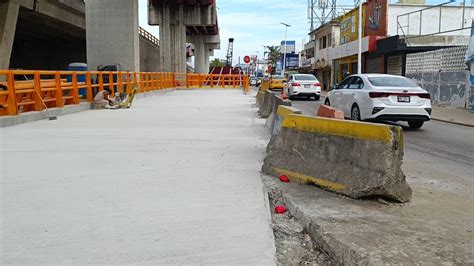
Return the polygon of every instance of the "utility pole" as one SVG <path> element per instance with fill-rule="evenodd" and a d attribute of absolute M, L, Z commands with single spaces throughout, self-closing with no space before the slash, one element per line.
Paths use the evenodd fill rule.
<path fill-rule="evenodd" d="M 284 57 L 282 69 L 282 73 L 280 73 L 284 76 L 286 68 L 286 59 L 287 43 L 287 31 L 288 27 L 291 27 L 291 25 L 281 22 L 281 24 L 285 26 L 285 31 L 284 48 Z"/>
<path fill-rule="evenodd" d="M 358 12 L 359 10 L 358 21 L 358 74 L 360 75 L 362 72 L 362 46 L 361 48 L 362 42 L 362 19 L 363 21 L 362 14 L 362 1 L 364 0 L 359 0 L 359 7 Z"/>

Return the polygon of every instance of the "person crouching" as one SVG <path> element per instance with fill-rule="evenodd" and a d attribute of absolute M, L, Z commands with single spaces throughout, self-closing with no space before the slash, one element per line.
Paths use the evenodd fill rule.
<path fill-rule="evenodd" d="M 96 109 L 100 109 L 109 108 L 109 106 L 113 106 L 113 100 L 109 98 L 109 94 L 110 95 L 112 91 L 108 88 L 107 88 L 102 91 L 98 92 L 94 98 L 94 102 L 96 106 Z"/>

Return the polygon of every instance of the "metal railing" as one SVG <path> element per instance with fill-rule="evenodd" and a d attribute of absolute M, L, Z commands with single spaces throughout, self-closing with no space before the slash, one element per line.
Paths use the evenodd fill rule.
<path fill-rule="evenodd" d="M 147 31 L 141 27 L 139 25 L 139 35 L 143 36 L 146 39 L 158 46 L 159 46 L 159 39 L 152 34 Z"/>
<path fill-rule="evenodd" d="M 0 116 L 11 115 L 33 111 L 42 111 L 45 105 L 49 108 L 61 108 L 68 105 L 76 105 L 83 101 L 92 102 L 95 94 L 107 88 L 112 89 L 112 98 L 117 93 L 124 93 L 129 94 L 133 86 L 138 86 L 138 93 L 145 93 L 170 88 L 190 88 L 243 88 L 246 93 L 250 90 L 249 77 L 241 75 L 230 75 L 200 74 L 161 72 L 85 71 L 48 71 L 26 70 L 0 70 L 0 80 L 6 80 L 6 82 L 0 82 Z"/>
<path fill-rule="evenodd" d="M 462 6 L 448 6 L 456 1 L 450 0 L 449 1 L 434 5 L 429 6 L 421 9 L 405 13 L 397 16 L 397 35 L 401 35 L 405 38 L 414 38 L 424 36 L 434 35 L 466 30 L 471 28 L 471 25 L 465 23 L 466 13 L 466 4 L 464 0 Z M 449 21 L 448 22 L 449 14 L 443 15 L 443 8 L 451 8 L 449 7 L 455 8 L 457 7 L 462 8 L 462 15 L 460 18 L 459 25 L 450 25 L 453 23 Z M 425 24 L 432 25 L 436 22 L 437 28 L 426 32 L 422 29 L 427 25 Z M 443 27 L 443 19 L 445 20 L 445 24 L 451 24 L 447 26 L 453 28 L 447 28 Z M 438 12 L 437 17 L 432 11 Z M 427 16 L 423 19 L 424 14 Z M 434 10 L 438 8 L 438 11 Z"/>

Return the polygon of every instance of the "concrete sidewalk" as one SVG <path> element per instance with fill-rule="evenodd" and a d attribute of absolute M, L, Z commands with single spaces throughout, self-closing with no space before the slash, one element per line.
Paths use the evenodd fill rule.
<path fill-rule="evenodd" d="M 451 123 L 468 126 L 474 127 L 474 113 L 471 113 L 469 110 L 450 107 L 439 107 L 433 106 L 432 120 L 436 120 Z"/>
<path fill-rule="evenodd" d="M 137 100 L 131 109 L 88 111 L 61 117 L 56 121 L 40 121 L 1 129 L 1 197 L 0 264 L 197 264 L 275 264 L 275 250 L 268 205 L 260 176 L 261 163 L 267 142 L 265 128 L 254 125 L 254 99 L 238 90 L 179 91 Z"/>

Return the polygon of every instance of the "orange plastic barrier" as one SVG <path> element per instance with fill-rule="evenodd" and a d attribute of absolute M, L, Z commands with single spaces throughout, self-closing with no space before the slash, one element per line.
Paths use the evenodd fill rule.
<path fill-rule="evenodd" d="M 320 105 L 320 106 L 316 114 L 316 116 L 328 118 L 332 118 L 344 120 L 344 114 L 341 110 L 328 106 L 324 105 Z"/>
<path fill-rule="evenodd" d="M 112 97 L 116 93 L 130 93 L 132 86 L 138 86 L 140 93 L 154 91 L 169 88 L 204 88 L 208 87 L 233 88 L 243 88 L 246 93 L 250 88 L 248 76 L 238 75 L 194 74 L 184 73 L 159 72 L 91 71 L 49 71 L 27 70 L 0 70 L 0 80 L 6 80 L 0 83 L 0 116 L 17 114 L 32 111 L 40 111 L 44 109 L 42 100 L 48 108 L 60 108 L 67 105 L 79 104 L 83 100 L 89 102 L 93 102 L 93 95 L 107 88 L 112 88 Z"/>

